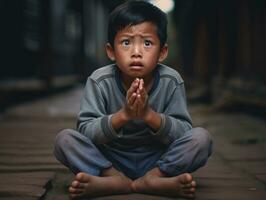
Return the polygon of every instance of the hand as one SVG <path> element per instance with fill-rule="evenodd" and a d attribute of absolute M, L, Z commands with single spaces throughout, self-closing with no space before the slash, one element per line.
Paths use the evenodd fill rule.
<path fill-rule="evenodd" d="M 148 100 L 148 95 L 145 89 L 143 79 L 140 79 L 136 78 L 132 83 L 130 87 L 127 92 L 125 108 L 125 113 L 127 117 L 129 120 L 134 119 L 144 119 L 149 109 Z"/>
<path fill-rule="evenodd" d="M 137 96 L 135 102 L 136 100 L 137 107 L 136 105 L 137 109 L 136 107 L 137 111 L 137 114 L 138 118 L 144 119 L 149 109 L 148 100 L 148 95 L 146 90 L 144 86 L 144 80 L 142 79 L 140 79 L 139 84 L 139 86 L 137 90 Z"/>
<path fill-rule="evenodd" d="M 126 101 L 124 107 L 114 114 L 112 118 L 112 125 L 115 130 L 116 130 L 120 129 L 123 125 L 134 119 L 140 119 L 142 120 L 155 131 L 156 131 L 160 128 L 161 122 L 161 118 L 159 114 L 157 113 L 149 106 L 148 101 L 148 94 L 144 86 L 144 82 L 143 79 L 140 79 L 136 78 L 132 83 L 126 94 Z"/>
<path fill-rule="evenodd" d="M 135 100 L 137 104 L 136 109 L 137 107 L 137 118 L 142 120 L 149 126 L 150 126 L 153 131 L 158 131 L 161 125 L 161 116 L 150 107 L 148 101 L 148 94 L 144 86 L 144 82 L 143 79 L 140 79 L 139 86 L 137 90 L 137 95 L 136 100 Z"/>
<path fill-rule="evenodd" d="M 137 95 L 137 92 L 139 87 L 140 81 L 140 79 L 136 78 L 132 83 L 129 89 L 128 89 L 126 97 L 126 101 L 125 105 L 124 110 L 126 117 L 130 120 L 136 118 L 137 118 L 137 114 L 138 110 L 137 105 L 137 101 L 136 101 L 138 93 Z"/>
<path fill-rule="evenodd" d="M 113 115 L 112 120 L 112 124 L 114 129 L 117 130 L 120 128 L 129 121 L 135 119 L 141 119 L 155 131 L 156 131 L 160 128 L 161 124 L 161 118 L 159 114 L 157 113 L 149 106 L 148 101 L 148 95 L 146 90 L 144 86 L 144 82 L 143 79 L 138 79 L 137 77 L 132 83 L 130 87 L 127 92 L 125 104 L 123 108 Z"/>

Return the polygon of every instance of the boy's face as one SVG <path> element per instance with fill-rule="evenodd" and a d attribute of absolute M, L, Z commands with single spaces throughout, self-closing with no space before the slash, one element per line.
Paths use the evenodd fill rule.
<path fill-rule="evenodd" d="M 118 32 L 115 37 L 114 42 L 114 47 L 107 43 L 106 49 L 108 57 L 115 62 L 121 71 L 123 77 L 132 80 L 136 78 L 141 78 L 145 79 L 151 77 L 156 66 L 158 62 L 162 62 L 166 58 L 168 51 L 167 46 L 161 47 L 159 38 L 157 34 L 157 27 L 153 24 L 149 22 L 143 22 L 143 23 L 127 27 Z"/>

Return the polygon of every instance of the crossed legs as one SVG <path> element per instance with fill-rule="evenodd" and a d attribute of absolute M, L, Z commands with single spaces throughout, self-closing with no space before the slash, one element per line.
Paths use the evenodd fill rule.
<path fill-rule="evenodd" d="M 178 176 L 172 177 L 168 177 L 157 168 L 155 168 L 150 171 L 144 176 L 134 181 L 128 178 L 124 175 L 113 168 L 103 170 L 102 176 L 95 176 L 87 174 L 82 172 L 77 174 L 74 180 L 69 188 L 70 195 L 72 198 L 91 197 L 107 195 L 116 194 L 122 194 L 134 192 L 137 193 L 142 193 L 151 194 L 172 196 L 176 197 L 193 198 L 195 197 L 195 191 L 196 183 L 193 179 L 191 175 L 187 173 Z"/>
<path fill-rule="evenodd" d="M 172 143 L 166 152 L 152 169 L 148 171 L 145 175 L 133 181 L 121 172 L 115 169 L 109 161 L 105 159 L 92 142 L 79 133 L 72 130 L 66 130 L 62 132 L 57 136 L 54 153 L 58 160 L 69 168 L 76 176 L 68 189 L 72 198 L 88 197 L 92 197 L 115 194 L 136 193 L 142 193 L 169 196 L 191 198 L 195 198 L 196 183 L 190 173 L 194 171 L 205 164 L 211 151 L 211 141 L 208 135 L 203 129 L 192 129 L 192 132 Z"/>

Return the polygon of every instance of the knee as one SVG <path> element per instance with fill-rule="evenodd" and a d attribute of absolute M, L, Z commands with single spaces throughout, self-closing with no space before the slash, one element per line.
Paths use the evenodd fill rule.
<path fill-rule="evenodd" d="M 212 141 L 210 133 L 205 129 L 200 127 L 195 128 L 191 129 L 191 140 L 197 145 L 199 149 L 209 149 L 207 150 L 211 151 L 212 145 Z"/>
<path fill-rule="evenodd" d="M 74 135 L 78 133 L 77 132 L 71 129 L 65 129 L 61 131 L 60 131 L 57 135 L 55 139 L 54 145 L 55 149 L 54 147 L 55 152 L 60 149 L 61 150 L 67 148 L 73 144 L 74 136 Z"/>

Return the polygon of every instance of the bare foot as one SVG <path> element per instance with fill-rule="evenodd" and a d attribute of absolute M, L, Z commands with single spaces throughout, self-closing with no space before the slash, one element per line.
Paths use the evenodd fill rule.
<path fill-rule="evenodd" d="M 182 174 L 178 176 L 172 177 L 166 177 L 157 167 L 149 172 L 143 177 L 140 178 L 136 180 L 132 183 L 132 188 L 134 192 L 139 193 L 143 193 L 167 196 L 179 197 L 190 198 L 195 198 L 195 195 L 196 183 L 193 179 L 191 175 L 187 173 Z"/>
<path fill-rule="evenodd" d="M 132 181 L 121 173 L 118 173 L 114 175 L 102 177 L 94 176 L 84 173 L 81 172 L 76 175 L 75 180 L 74 180 L 69 188 L 70 195 L 72 198 L 91 197 L 101 196 L 113 194 L 117 194 L 130 193 L 131 191 L 131 185 Z"/>

